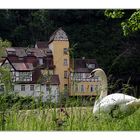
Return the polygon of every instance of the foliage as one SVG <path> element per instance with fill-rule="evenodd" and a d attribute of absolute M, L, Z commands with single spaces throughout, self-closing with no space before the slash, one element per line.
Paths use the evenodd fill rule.
<path fill-rule="evenodd" d="M 104 69 L 108 75 L 112 74 L 114 78 L 115 77 L 123 78 L 120 76 L 124 75 L 128 76 L 132 74 L 140 73 L 139 64 L 140 66 L 139 55 L 140 57 L 139 36 L 140 36 L 139 31 L 133 32 L 139 28 L 139 10 L 131 9 L 133 10 L 113 10 L 65 10 L 53 10 L 42 9 L 38 10 L 1 10 L 0 13 L 0 35 L 4 40 L 8 40 L 12 42 L 13 46 L 22 47 L 30 47 L 34 46 L 35 42 L 40 40 L 43 41 L 48 41 L 51 35 L 57 28 L 62 27 L 67 34 L 70 42 L 70 53 L 72 58 L 80 58 L 84 56 L 86 58 L 95 58 L 97 61 L 100 67 Z M 126 33 L 126 37 L 122 34 Z"/>
<path fill-rule="evenodd" d="M 106 16 L 113 18 L 122 18 L 124 16 L 124 12 L 121 10 L 106 10 L 105 13 Z"/>
<path fill-rule="evenodd" d="M 12 44 L 10 44 L 12 43 L 7 40 L 2 40 L 0 37 L 0 57 L 4 55 L 5 48 L 11 47 Z"/>
<path fill-rule="evenodd" d="M 12 109 L 12 110 L 6 113 L 5 114 L 5 120 L 2 124 L 2 113 L 0 116 L 0 130 L 4 130 L 9 131 L 9 130 L 20 131 L 136 131 L 140 130 L 139 124 L 140 122 L 139 118 L 140 112 L 140 110 L 138 110 L 133 114 L 122 119 L 111 118 L 107 115 L 99 119 L 97 119 L 93 117 L 92 108 L 90 107 L 72 107 L 68 108 L 63 108 L 67 113 L 69 115 L 65 115 L 59 108 L 48 108 L 40 110 L 41 109 L 29 110 L 22 110 L 20 111 Z"/>
<path fill-rule="evenodd" d="M 15 109 L 15 107 L 19 109 L 31 109 L 34 104 L 35 101 L 34 101 L 33 97 L 27 96 L 28 97 L 23 97 L 15 94 L 13 93 L 9 93 L 7 94 L 0 94 L 0 108 L 1 112 L 3 109 L 2 109 L 5 105 L 5 110 L 8 110 L 14 107 Z"/>
<path fill-rule="evenodd" d="M 135 10 L 137 11 L 133 12 L 129 18 L 121 22 L 121 24 L 123 31 L 124 35 L 126 36 L 134 32 L 139 30 L 140 28 L 140 10 Z M 106 16 L 113 18 L 122 18 L 124 16 L 125 12 L 122 10 L 106 10 L 105 13 Z"/>
<path fill-rule="evenodd" d="M 0 68 L 0 84 L 4 86 L 4 91 L 2 92 L 7 93 L 9 93 L 11 91 L 12 87 L 12 81 L 11 77 L 12 79 L 11 74 L 9 70 L 9 69 L 1 67 Z"/>

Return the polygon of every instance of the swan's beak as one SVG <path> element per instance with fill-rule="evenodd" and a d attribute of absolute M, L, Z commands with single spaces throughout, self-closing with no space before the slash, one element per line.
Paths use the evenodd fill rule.
<path fill-rule="evenodd" d="M 89 79 L 93 77 L 92 76 L 91 73 L 89 77 L 88 76 Z"/>
<path fill-rule="evenodd" d="M 90 78 L 94 77 L 94 73 L 96 72 L 91 72 L 88 78 Z"/>
<path fill-rule="evenodd" d="M 90 74 L 88 78 L 93 78 L 95 75 L 96 70 L 93 70 Z"/>

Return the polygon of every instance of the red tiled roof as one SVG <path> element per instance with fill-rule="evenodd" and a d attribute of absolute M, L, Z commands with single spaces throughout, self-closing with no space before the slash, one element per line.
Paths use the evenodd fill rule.
<path fill-rule="evenodd" d="M 38 48 L 30 48 L 26 50 L 27 55 L 29 52 L 30 52 L 34 54 L 34 56 L 39 57 L 45 57 L 46 56 L 43 51 L 42 51 Z"/>
<path fill-rule="evenodd" d="M 45 84 L 58 85 L 60 84 L 59 76 L 57 75 L 52 75 L 48 76 L 46 75 L 42 75 L 40 79 L 39 80 L 41 84 Z"/>
<path fill-rule="evenodd" d="M 59 84 L 58 85 L 60 84 L 59 75 L 52 75 L 51 80 L 51 84 L 55 85 Z"/>
<path fill-rule="evenodd" d="M 45 57 L 49 55 L 52 55 L 52 51 L 48 48 L 38 49 L 40 48 L 31 48 L 27 49 L 26 53 L 31 52 L 32 52 L 34 56 L 39 57 Z"/>
<path fill-rule="evenodd" d="M 30 71 L 34 69 L 33 64 L 31 63 L 12 63 L 13 67 L 18 71 Z"/>

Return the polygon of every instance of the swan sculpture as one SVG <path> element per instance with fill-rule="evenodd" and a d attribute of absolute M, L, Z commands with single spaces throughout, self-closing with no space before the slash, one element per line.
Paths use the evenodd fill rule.
<path fill-rule="evenodd" d="M 94 69 L 90 74 L 89 78 L 94 77 L 100 77 L 100 83 L 98 87 L 99 98 L 95 101 L 93 109 L 93 112 L 96 117 L 104 112 L 110 114 L 112 117 L 116 117 L 121 114 L 125 115 L 128 114 L 130 115 L 131 114 L 139 107 L 140 107 L 140 99 L 138 99 L 132 96 L 126 95 L 122 93 L 115 93 L 108 95 L 107 94 L 107 78 L 105 73 L 102 69 L 98 68 L 96 69 Z M 120 111 L 114 116 L 114 111 L 117 111 L 115 110 Z"/>

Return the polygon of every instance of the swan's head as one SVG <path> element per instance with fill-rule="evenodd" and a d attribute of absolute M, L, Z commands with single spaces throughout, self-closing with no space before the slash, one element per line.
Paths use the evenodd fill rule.
<path fill-rule="evenodd" d="M 104 75 L 104 71 L 100 68 L 97 68 L 95 69 L 91 72 L 89 77 L 87 78 L 92 78 L 97 76 L 97 77 L 102 75 L 103 73 Z"/>

